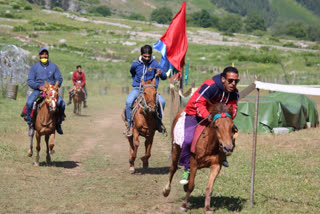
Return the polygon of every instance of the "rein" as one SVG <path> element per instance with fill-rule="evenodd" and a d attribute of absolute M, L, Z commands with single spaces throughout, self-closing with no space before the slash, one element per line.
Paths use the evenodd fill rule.
<path fill-rule="evenodd" d="M 139 101 L 139 106 L 140 106 L 146 114 L 147 110 L 151 110 L 151 107 L 148 106 L 148 104 L 153 102 L 154 103 L 156 104 L 156 101 L 153 100 L 146 102 L 144 95 L 140 94 L 140 95 L 142 98 L 140 102 Z M 151 84 L 147 84 L 142 87 L 146 88 L 148 87 L 152 87 L 156 88 L 156 85 Z M 141 105 L 141 101 L 142 103 L 144 105 Z"/>

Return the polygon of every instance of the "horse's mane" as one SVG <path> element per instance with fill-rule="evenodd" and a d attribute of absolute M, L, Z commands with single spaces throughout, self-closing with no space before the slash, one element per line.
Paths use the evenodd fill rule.
<path fill-rule="evenodd" d="M 231 105 L 229 108 L 226 104 L 222 103 L 216 103 L 214 104 L 210 104 L 208 108 L 209 113 L 213 115 L 215 115 L 219 113 L 225 112 L 226 113 L 230 113 L 228 114 L 232 115 L 232 109 Z"/>

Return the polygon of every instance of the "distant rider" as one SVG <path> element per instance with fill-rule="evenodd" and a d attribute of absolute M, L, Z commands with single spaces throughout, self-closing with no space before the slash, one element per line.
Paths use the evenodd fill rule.
<path fill-rule="evenodd" d="M 81 84 L 81 88 L 82 87 L 85 93 L 84 106 L 84 108 L 87 108 L 87 95 L 86 84 L 86 80 L 84 72 L 82 72 L 82 68 L 81 65 L 77 65 L 76 67 L 76 71 L 72 73 L 74 74 L 73 75 L 72 80 L 75 87 L 78 82 L 82 83 Z M 75 90 L 71 90 L 69 93 L 69 100 L 67 104 L 68 105 L 70 105 L 72 102 L 72 98 L 74 91 Z"/>

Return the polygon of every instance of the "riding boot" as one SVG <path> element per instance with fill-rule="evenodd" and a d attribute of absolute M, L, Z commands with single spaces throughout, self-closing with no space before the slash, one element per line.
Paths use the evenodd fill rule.
<path fill-rule="evenodd" d="M 86 101 L 84 101 L 84 103 L 83 107 L 86 108 L 88 107 L 86 103 Z"/>
<path fill-rule="evenodd" d="M 166 133 L 166 129 L 162 122 L 160 118 L 157 117 L 156 120 L 156 127 L 157 131 L 163 134 Z"/>
<path fill-rule="evenodd" d="M 68 105 L 70 105 L 72 102 L 72 96 L 73 95 L 69 94 L 69 100 L 67 104 Z"/>
<path fill-rule="evenodd" d="M 222 165 L 225 167 L 229 167 L 229 164 L 226 158 L 225 159 L 224 161 L 223 159 Z"/>
<path fill-rule="evenodd" d="M 29 127 L 28 136 L 33 136 L 34 132 L 34 129 L 32 124 L 28 124 Z"/>

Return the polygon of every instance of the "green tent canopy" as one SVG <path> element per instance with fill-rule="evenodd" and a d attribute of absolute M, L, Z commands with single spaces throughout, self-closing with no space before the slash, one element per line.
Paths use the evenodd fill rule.
<path fill-rule="evenodd" d="M 301 129 L 306 127 L 308 121 L 312 127 L 316 127 L 319 123 L 317 108 L 315 102 L 311 99 L 303 95 L 287 93 L 277 92 L 264 96 L 260 96 L 259 103 L 258 120 L 257 133 L 272 133 L 273 128 L 281 127 L 285 127 L 296 130 Z M 245 132 L 252 133 L 253 131 L 254 116 L 255 104 L 255 97 L 248 97 L 238 102 L 238 112 L 234 122 L 238 128 L 240 132 Z"/>

